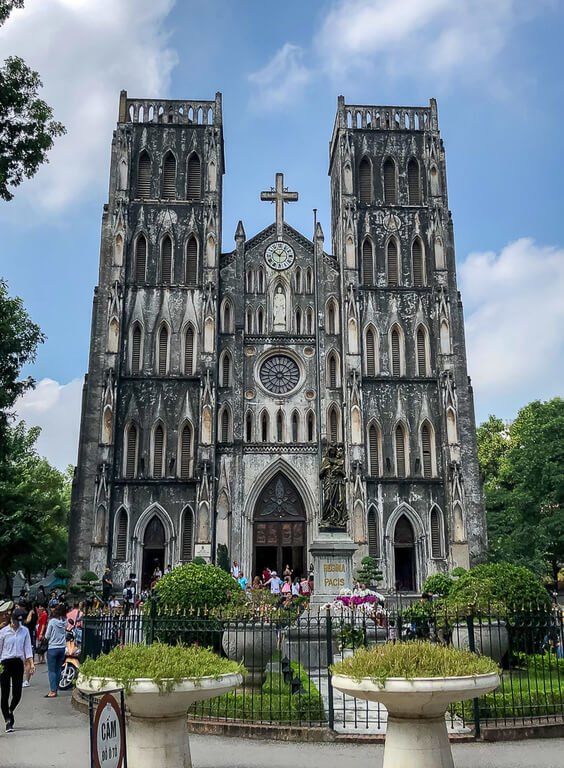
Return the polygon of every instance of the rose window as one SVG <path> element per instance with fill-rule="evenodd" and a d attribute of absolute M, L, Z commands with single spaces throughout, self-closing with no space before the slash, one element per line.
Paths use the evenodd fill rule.
<path fill-rule="evenodd" d="M 264 387 L 270 392 L 274 394 L 286 394 L 295 388 L 299 381 L 300 375 L 298 366 L 294 360 L 288 356 L 284 355 L 275 355 L 267 359 L 260 367 L 260 380 Z"/>

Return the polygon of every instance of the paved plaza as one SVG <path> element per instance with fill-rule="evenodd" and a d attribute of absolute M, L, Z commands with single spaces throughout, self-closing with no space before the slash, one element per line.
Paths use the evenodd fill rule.
<path fill-rule="evenodd" d="M 46 670 L 40 666 L 31 687 L 24 690 L 23 700 L 17 710 L 16 732 L 12 734 L 0 733 L 0 768 L 89 768 L 89 753 L 87 716 L 71 708 L 70 694 L 64 694 L 55 700 L 48 700 L 43 697 L 48 688 Z M 194 768 L 291 768 L 296 765 L 306 765 L 310 768 L 378 768 L 382 765 L 383 747 L 378 745 L 329 744 L 300 744 L 205 736 L 191 736 Z M 508 743 L 484 744 L 479 743 L 455 744 L 453 750 L 457 768 L 561 768 L 564 751 L 564 738 Z"/>

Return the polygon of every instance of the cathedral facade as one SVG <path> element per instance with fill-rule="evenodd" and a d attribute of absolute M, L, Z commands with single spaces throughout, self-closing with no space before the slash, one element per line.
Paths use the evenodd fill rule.
<path fill-rule="evenodd" d="M 287 564 L 303 574 L 310 561 L 309 548 L 323 530 L 340 529 L 356 544 L 355 562 L 369 553 L 378 560 L 387 590 L 418 591 L 427 575 L 479 560 L 485 547 L 484 511 L 477 459 L 472 392 L 467 373 L 462 306 L 456 283 L 453 225 L 448 208 L 445 157 L 434 99 L 428 107 L 351 106 L 339 98 L 329 157 L 332 227 L 330 248 L 318 223 L 311 239 L 285 223 L 285 207 L 299 197 L 285 188 L 282 173 L 260 197 L 275 204 L 275 223 L 250 238 L 239 221 L 232 250 L 221 253 L 224 156 L 221 94 L 206 102 L 136 100 L 122 92 L 112 146 L 109 199 L 103 213 L 99 281 L 95 290 L 89 368 L 84 387 L 79 452 L 71 509 L 70 566 L 75 573 L 112 566 L 115 585 L 133 571 L 145 585 L 154 569 L 200 557 L 216 562 L 219 553 L 239 561 L 247 576 L 260 572 L 265 564 L 280 571 Z M 324 518 L 324 466 L 336 465 L 342 481 L 342 504 L 330 520 Z"/>

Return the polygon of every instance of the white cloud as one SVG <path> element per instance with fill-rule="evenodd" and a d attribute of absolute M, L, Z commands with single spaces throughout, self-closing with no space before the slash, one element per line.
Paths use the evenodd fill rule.
<path fill-rule="evenodd" d="M 81 379 L 75 379 L 66 384 L 61 384 L 49 378 L 43 378 L 36 386 L 34 390 L 29 391 L 16 402 L 15 410 L 19 419 L 23 419 L 28 427 L 38 426 L 42 429 L 37 444 L 38 453 L 48 459 L 50 463 L 62 470 L 69 464 L 76 465 L 83 383 Z"/>
<path fill-rule="evenodd" d="M 377 66 L 379 71 L 389 75 L 431 75 L 435 78 L 449 79 L 461 75 L 477 76 L 483 72 L 499 54 L 507 42 L 513 27 L 524 15 L 530 13 L 530 4 L 520 0 L 401 0 L 337 0 L 328 12 L 314 41 L 314 47 L 325 69 L 334 75 Z"/>
<path fill-rule="evenodd" d="M 312 78 L 312 74 L 304 62 L 304 50 L 300 47 L 286 42 L 274 55 L 264 68 L 249 75 L 249 80 L 254 87 L 254 103 L 262 109 L 272 109 L 284 107 L 300 96 Z"/>
<path fill-rule="evenodd" d="M 174 4 L 174 0 L 27 0 L 24 10 L 15 10 L 3 28 L 0 56 L 18 55 L 39 72 L 44 84 L 42 96 L 54 109 L 56 117 L 66 125 L 67 135 L 58 139 L 49 156 L 49 164 L 41 168 L 35 179 L 25 182 L 18 190 L 18 198 L 27 197 L 47 210 L 59 210 L 79 197 L 100 194 L 107 184 L 111 133 L 117 119 L 119 91 L 126 88 L 134 97 L 163 96 L 168 89 L 171 71 L 176 62 L 176 56 L 169 46 L 163 28 L 163 23 Z"/>
<path fill-rule="evenodd" d="M 482 401 L 499 408 L 509 401 L 515 406 L 521 406 L 533 399 L 563 395 L 564 360 L 564 248 L 538 245 L 531 238 L 522 238 L 505 246 L 500 252 L 472 253 L 459 268 L 462 294 L 465 306 L 469 367 L 477 396 Z"/>

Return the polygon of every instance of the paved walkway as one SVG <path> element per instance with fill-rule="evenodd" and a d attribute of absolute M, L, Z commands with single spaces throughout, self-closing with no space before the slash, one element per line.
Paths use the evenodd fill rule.
<path fill-rule="evenodd" d="M 87 717 L 71 708 L 69 693 L 50 700 L 42 698 L 48 689 L 46 671 L 40 666 L 31 687 L 24 690 L 22 702 L 16 712 L 16 733 L 10 734 L 0 733 L 0 768 L 90 768 Z M 381 768 L 383 748 L 379 745 L 300 744 L 202 736 L 191 736 L 194 768 L 283 768 L 297 764 L 315 768 Z M 564 739 L 546 739 L 541 741 L 530 741 L 490 744 L 474 743 L 453 745 L 456 768 L 563 768 Z"/>

